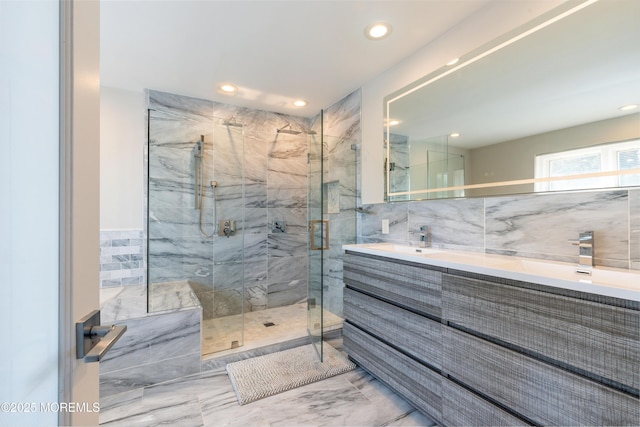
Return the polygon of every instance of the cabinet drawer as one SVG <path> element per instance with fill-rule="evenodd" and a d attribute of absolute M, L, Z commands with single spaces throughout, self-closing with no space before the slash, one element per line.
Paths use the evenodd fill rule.
<path fill-rule="evenodd" d="M 378 257 L 369 257 L 346 253 L 344 257 L 344 268 L 343 277 L 345 284 L 351 287 L 421 312 L 429 314 L 439 318 L 441 314 L 441 288 L 442 272 L 410 264 L 404 264 L 397 261 L 388 261 Z"/>
<path fill-rule="evenodd" d="M 442 324 L 403 309 L 350 289 L 344 289 L 344 312 L 345 318 L 371 333 L 417 358 L 438 369 L 441 369 L 441 354 Z"/>
<path fill-rule="evenodd" d="M 529 419 L 543 425 L 591 425 L 598 426 L 613 425 L 617 426 L 630 425 L 637 425 L 640 415 L 640 402 L 635 398 L 584 378 L 529 357 L 467 334 L 449 327 L 444 327 L 443 371 L 462 383 L 496 401 Z"/>
<path fill-rule="evenodd" d="M 442 380 L 442 420 L 445 425 L 450 426 L 530 426 L 526 422 L 512 415 L 466 389 L 450 381 Z"/>
<path fill-rule="evenodd" d="M 445 274 L 443 278 L 443 317 L 448 321 L 463 327 L 517 346 L 554 361 L 560 366 L 578 372 L 583 372 L 600 381 L 631 393 L 638 392 L 640 376 L 640 312 L 626 308 L 612 306 L 514 286 Z"/>
<path fill-rule="evenodd" d="M 386 384 L 403 397 L 420 411 L 439 421 L 441 413 L 441 385 L 442 377 L 437 373 L 429 369 L 412 359 L 395 350 L 355 327 L 346 323 L 343 330 L 343 344 L 345 350 L 356 363 Z"/>

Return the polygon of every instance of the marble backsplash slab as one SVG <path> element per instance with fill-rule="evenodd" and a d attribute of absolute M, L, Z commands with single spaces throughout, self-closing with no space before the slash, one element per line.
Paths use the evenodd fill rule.
<path fill-rule="evenodd" d="M 629 268 L 629 218 L 628 213 L 629 191 L 610 191 L 608 192 L 594 192 L 555 194 L 550 194 L 540 197 L 534 195 L 513 197 L 504 197 L 487 199 L 485 204 L 486 220 L 486 241 L 485 246 L 487 252 L 557 260 L 567 262 L 575 262 L 579 249 L 570 243 L 569 239 L 577 239 L 581 231 L 593 231 L 595 238 L 594 248 L 595 264 L 621 268 Z"/>
<path fill-rule="evenodd" d="M 389 242 L 419 246 L 419 226 L 429 225 L 429 246 L 444 248 L 495 253 L 578 263 L 578 248 L 569 243 L 568 239 L 576 239 L 581 231 L 593 230 L 595 234 L 595 264 L 626 269 L 640 269 L 640 189 L 536 194 L 499 197 L 456 199 L 364 205 L 359 213 L 358 243 Z M 390 234 L 382 234 L 381 222 L 384 218 L 390 221 Z"/>

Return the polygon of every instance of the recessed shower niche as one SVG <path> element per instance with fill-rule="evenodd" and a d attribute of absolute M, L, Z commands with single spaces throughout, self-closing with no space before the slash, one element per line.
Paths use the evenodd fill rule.
<path fill-rule="evenodd" d="M 340 181 L 331 181 L 323 184 L 323 192 L 324 212 L 329 214 L 334 213 L 340 213 Z"/>

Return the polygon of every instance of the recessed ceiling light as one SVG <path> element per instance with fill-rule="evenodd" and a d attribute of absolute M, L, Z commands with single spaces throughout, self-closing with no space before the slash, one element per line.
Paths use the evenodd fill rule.
<path fill-rule="evenodd" d="M 372 40 L 379 40 L 384 38 L 388 36 L 391 32 L 391 28 L 390 24 L 382 22 L 377 22 L 370 25 L 365 28 L 365 33 L 366 37 Z"/>
<path fill-rule="evenodd" d="M 293 104 L 297 107 L 303 107 L 307 105 L 309 103 L 306 101 L 301 99 L 293 102 Z"/>
<path fill-rule="evenodd" d="M 238 87 L 232 84 L 228 83 L 224 83 L 220 85 L 219 84 L 218 89 L 222 92 L 228 94 L 232 94 L 237 92 L 238 91 Z"/>
<path fill-rule="evenodd" d="M 449 136 L 453 138 L 456 138 L 460 136 L 460 134 L 456 132 L 452 133 Z"/>
<path fill-rule="evenodd" d="M 454 58 L 456 59 L 453 59 L 447 63 L 446 64 L 447 66 L 451 66 L 454 65 L 459 62 L 459 58 Z"/>
<path fill-rule="evenodd" d="M 638 108 L 638 105 L 636 104 L 629 104 L 631 105 L 626 105 L 619 108 L 621 111 L 625 111 L 632 110 Z"/>

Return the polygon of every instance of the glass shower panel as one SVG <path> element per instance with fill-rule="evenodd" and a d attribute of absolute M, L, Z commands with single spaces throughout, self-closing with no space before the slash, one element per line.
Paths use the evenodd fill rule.
<path fill-rule="evenodd" d="M 330 135 L 323 135 L 325 151 L 323 157 L 323 220 L 329 225 L 328 236 L 328 246 L 323 252 L 322 276 L 323 280 L 323 329 L 325 334 L 331 331 L 342 327 L 343 315 L 343 244 L 356 244 L 356 180 L 357 158 L 356 141 Z"/>
<path fill-rule="evenodd" d="M 215 209 L 211 214 L 217 225 L 215 234 L 212 239 L 213 265 L 213 287 L 204 289 L 205 295 L 199 296 L 203 310 L 202 337 L 203 354 L 207 354 L 238 347 L 243 345 L 244 329 L 244 159 L 244 137 L 243 126 L 235 121 L 230 124 L 225 120 L 214 118 L 213 166 L 214 172 L 211 178 L 215 183 Z"/>
<path fill-rule="evenodd" d="M 242 345 L 243 313 L 243 290 L 242 269 L 243 251 L 242 166 L 243 134 L 242 127 L 225 126 L 222 120 L 200 114 L 186 114 L 182 112 L 149 110 L 147 227 L 148 233 L 148 309 L 150 313 L 176 310 L 188 307 L 201 306 L 203 315 L 202 333 L 203 353 L 218 351 Z M 236 231 L 228 237 L 219 235 L 219 220 L 235 220 Z"/>
<path fill-rule="evenodd" d="M 212 276 L 208 272 L 212 271 L 213 260 L 210 245 L 202 238 L 199 228 L 199 211 L 195 209 L 195 157 L 197 144 L 204 134 L 204 153 L 211 153 L 212 122 L 199 117 L 188 117 L 169 111 L 149 110 L 148 171 L 148 197 L 147 201 L 148 215 L 148 311 L 152 313 L 199 305 L 188 281 L 195 279 L 212 281 Z M 206 169 L 211 166 L 203 162 Z"/>
<path fill-rule="evenodd" d="M 309 273 L 308 278 L 307 326 L 308 334 L 322 361 L 323 317 L 323 248 L 325 244 L 324 237 L 325 226 L 323 220 L 323 144 L 322 131 L 316 134 L 309 135 L 309 169 L 308 202 L 309 237 L 308 264 Z M 319 122 L 322 123 L 322 111 Z"/>
<path fill-rule="evenodd" d="M 323 338 L 326 333 L 341 328 L 343 320 L 343 291 L 342 268 L 343 264 L 342 245 L 356 243 L 356 167 L 356 144 L 353 140 L 326 135 L 321 132 L 321 139 L 312 135 L 309 147 L 309 183 L 308 204 L 309 226 L 309 281 L 308 328 L 309 334 L 321 358 Z"/>

